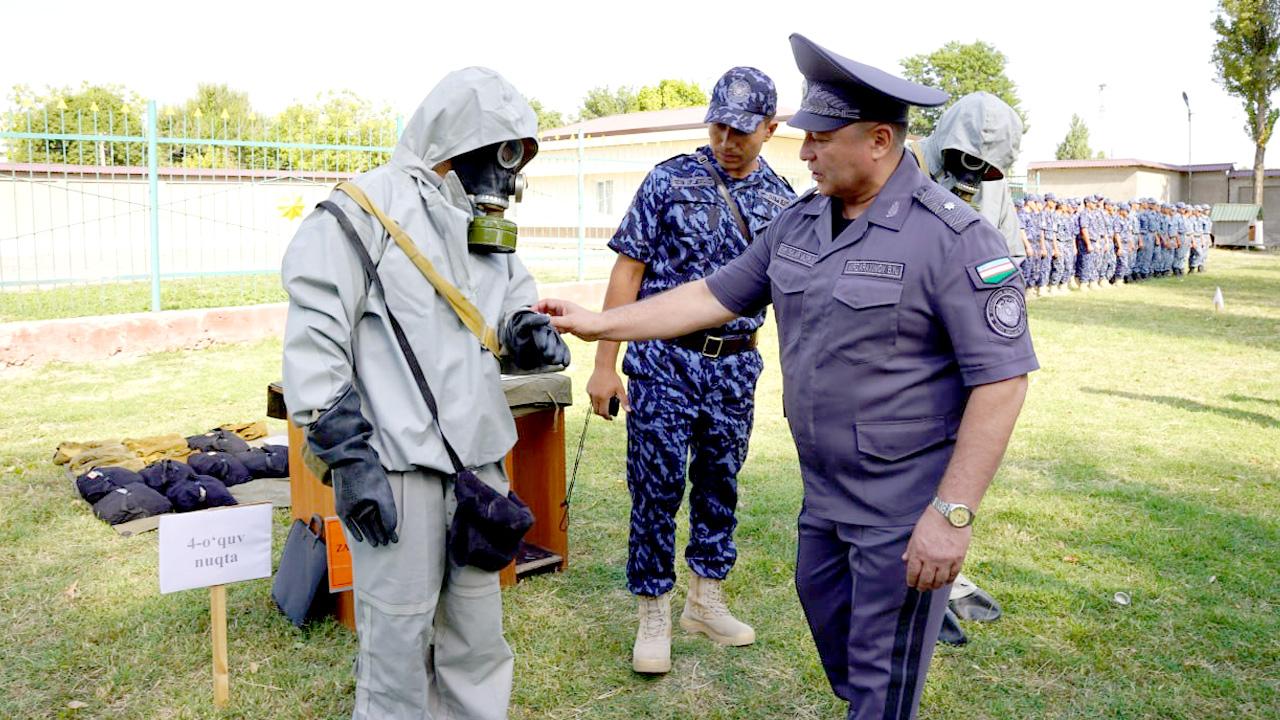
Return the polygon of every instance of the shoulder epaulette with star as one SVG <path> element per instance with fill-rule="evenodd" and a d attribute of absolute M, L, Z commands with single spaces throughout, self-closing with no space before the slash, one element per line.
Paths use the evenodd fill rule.
<path fill-rule="evenodd" d="M 949 192 L 935 185 L 926 185 L 917 189 L 913 194 L 914 198 L 951 228 L 955 232 L 959 233 L 972 224 L 980 220 L 981 216 L 967 204 Z"/>

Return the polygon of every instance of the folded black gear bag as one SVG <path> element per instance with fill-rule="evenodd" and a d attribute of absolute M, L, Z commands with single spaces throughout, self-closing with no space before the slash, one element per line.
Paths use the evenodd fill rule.
<path fill-rule="evenodd" d="M 245 452 L 233 454 L 255 479 L 264 478 L 281 478 L 288 477 L 288 447 L 281 445 L 265 445 L 259 448 L 252 448 Z"/>
<path fill-rule="evenodd" d="M 176 512 L 188 512 L 223 506 L 232 506 L 238 504 L 224 484 L 214 477 L 194 474 L 191 478 L 176 482 L 167 489 L 166 496 Z"/>
<path fill-rule="evenodd" d="M 308 524 L 299 519 L 294 520 L 286 540 L 272 586 L 272 599 L 281 612 L 299 629 L 309 622 L 327 614 L 331 610 L 332 599 L 327 590 L 328 581 L 326 547 L 321 517 L 317 513 Z"/>
<path fill-rule="evenodd" d="M 138 473 L 123 467 L 106 466 L 93 469 L 76 477 L 76 486 L 78 491 L 85 500 L 91 504 L 95 503 L 112 490 L 134 483 L 140 483 L 144 480 Z"/>
<path fill-rule="evenodd" d="M 213 451 L 239 453 L 249 450 L 247 442 L 233 433 L 218 427 L 203 434 L 186 437 L 188 448 L 203 452 Z"/>
<path fill-rule="evenodd" d="M 251 481 L 254 477 L 246 466 L 232 454 L 218 451 L 211 451 L 192 454 L 186 462 L 197 474 L 215 477 L 228 487 Z"/>
<path fill-rule="evenodd" d="M 146 485 L 163 494 L 176 483 L 189 480 L 195 477 L 196 473 L 190 466 L 183 462 L 170 459 L 165 459 L 156 462 L 144 468 L 139 472 Z"/>
<path fill-rule="evenodd" d="M 153 489 L 142 483 L 132 483 L 122 487 L 116 488 L 102 497 L 93 507 L 94 514 L 107 523 L 114 525 L 172 511 L 172 505 L 165 497 Z"/>

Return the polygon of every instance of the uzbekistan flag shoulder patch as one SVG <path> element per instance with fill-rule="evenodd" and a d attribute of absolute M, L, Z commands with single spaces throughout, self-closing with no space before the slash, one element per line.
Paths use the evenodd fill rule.
<path fill-rule="evenodd" d="M 1010 257 L 1001 257 L 977 265 L 974 269 L 982 283 L 989 285 L 998 285 L 1007 279 L 1017 271 L 1017 267 Z"/>

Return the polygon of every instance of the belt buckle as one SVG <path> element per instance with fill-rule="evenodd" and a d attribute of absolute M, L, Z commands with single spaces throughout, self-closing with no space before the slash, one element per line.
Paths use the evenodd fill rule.
<path fill-rule="evenodd" d="M 702 355 L 709 358 L 716 358 L 720 357 L 725 341 L 723 337 L 706 335 L 704 338 L 704 343 L 701 352 Z M 709 349 L 712 345 L 712 341 L 716 342 L 714 352 Z"/>

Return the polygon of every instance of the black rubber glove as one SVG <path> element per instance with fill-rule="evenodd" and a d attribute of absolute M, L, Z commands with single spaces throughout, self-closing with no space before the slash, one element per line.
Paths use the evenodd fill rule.
<path fill-rule="evenodd" d="M 529 310 L 522 310 L 513 314 L 504 329 L 501 341 L 515 365 L 522 370 L 531 370 L 546 366 L 557 366 L 568 367 L 571 359 L 569 350 L 557 331 L 550 324 L 550 316 Z"/>
<path fill-rule="evenodd" d="M 360 398 L 350 385 L 336 402 L 308 428 L 307 438 L 312 453 L 328 466 L 335 492 L 336 511 L 356 542 L 366 541 L 375 546 L 398 542 L 396 506 L 386 473 L 368 440 L 373 430 L 360 411 Z"/>

